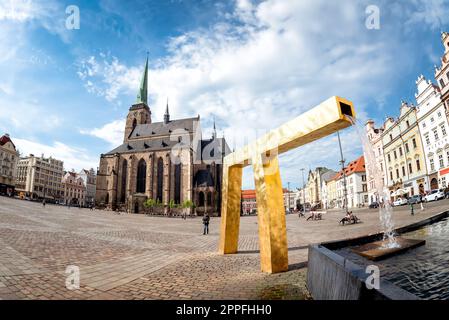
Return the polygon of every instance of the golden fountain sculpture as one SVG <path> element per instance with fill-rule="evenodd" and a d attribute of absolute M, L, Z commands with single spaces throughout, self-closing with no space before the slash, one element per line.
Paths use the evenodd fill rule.
<path fill-rule="evenodd" d="M 355 118 L 355 115 L 352 102 L 342 98 L 334 96 L 296 118 L 269 132 L 254 142 L 226 156 L 223 162 L 223 185 L 221 231 L 219 250 L 220 254 L 230 254 L 237 253 L 239 232 L 240 217 L 242 174 L 243 167 L 252 164 L 254 172 L 258 217 L 261 267 L 262 272 L 276 273 L 288 270 L 288 252 L 285 211 L 282 186 L 279 168 L 278 155 L 326 136 L 352 125 L 351 118 Z"/>

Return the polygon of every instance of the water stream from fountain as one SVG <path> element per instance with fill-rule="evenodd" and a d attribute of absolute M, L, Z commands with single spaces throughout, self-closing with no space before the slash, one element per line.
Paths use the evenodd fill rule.
<path fill-rule="evenodd" d="M 384 230 L 383 240 L 386 241 L 382 248 L 395 248 L 400 246 L 396 240 L 394 229 L 393 212 L 390 200 L 390 193 L 387 187 L 385 186 L 382 178 L 383 174 L 379 164 L 376 160 L 373 146 L 369 140 L 364 127 L 358 120 L 351 118 L 351 122 L 353 123 L 357 134 L 361 140 L 364 152 L 365 164 L 367 178 L 367 182 L 373 181 L 377 197 L 377 201 L 379 204 L 379 217 L 382 230 Z"/>

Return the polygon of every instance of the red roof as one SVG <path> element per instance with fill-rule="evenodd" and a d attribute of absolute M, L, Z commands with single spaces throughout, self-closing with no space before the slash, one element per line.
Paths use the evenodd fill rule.
<path fill-rule="evenodd" d="M 362 156 L 357 159 L 349 163 L 345 168 L 345 175 L 348 176 L 354 173 L 359 172 L 366 172 L 364 156 Z M 333 178 L 333 180 L 337 180 L 341 178 L 343 176 L 343 172 L 342 170 L 336 174 Z"/>
<path fill-rule="evenodd" d="M 0 146 L 2 146 L 9 142 L 11 142 L 11 143 L 14 147 L 15 149 L 15 147 L 14 143 L 13 143 L 8 135 L 2 135 L 4 136 L 0 137 Z"/>
<path fill-rule="evenodd" d="M 254 199 L 256 198 L 256 194 L 255 190 L 242 190 L 242 199 Z"/>
<path fill-rule="evenodd" d="M 251 189 L 252 190 L 242 190 L 242 199 L 255 199 L 256 197 L 256 191 Z M 283 188 L 283 192 L 284 194 L 288 192 L 287 188 Z"/>

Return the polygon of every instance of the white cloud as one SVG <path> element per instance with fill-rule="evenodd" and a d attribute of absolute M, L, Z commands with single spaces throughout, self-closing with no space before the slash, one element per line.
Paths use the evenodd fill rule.
<path fill-rule="evenodd" d="M 125 127 L 125 120 L 115 120 L 114 122 L 108 123 L 101 127 L 88 130 L 86 129 L 80 130 L 80 133 L 86 135 L 90 135 L 101 139 L 106 141 L 110 143 L 111 147 L 115 147 L 121 144 L 123 140 L 124 131 Z"/>
<path fill-rule="evenodd" d="M 443 0 L 413 0 L 411 4 L 413 9 L 407 22 L 407 24 L 425 24 L 429 26 L 434 30 L 440 31 L 443 26 L 449 24 L 449 7 L 447 1 Z"/>
<path fill-rule="evenodd" d="M 25 139 L 17 138 L 13 138 L 14 143 L 24 157 L 30 154 L 34 154 L 36 156 L 40 156 L 43 154 L 47 157 L 51 156 L 56 159 L 64 161 L 64 167 L 67 171 L 72 169 L 79 170 L 83 168 L 97 168 L 99 162 L 98 158 L 89 156 L 87 150 L 82 148 L 77 148 L 69 146 L 61 142 L 55 141 L 52 145 L 48 145 Z"/>
<path fill-rule="evenodd" d="M 37 102 L 32 100 L 30 101 L 18 100 L 15 95 L 6 94 L 14 89 L 6 85 L 3 88 L 0 84 L 0 124 L 9 127 L 11 131 L 13 127 L 23 133 L 51 132 L 53 130 L 60 127 L 63 123 L 63 119 L 59 116 L 48 111 L 44 112 L 41 105 Z"/>
<path fill-rule="evenodd" d="M 85 86 L 88 92 L 103 96 L 109 101 L 115 100 L 119 94 L 128 94 L 132 92 L 137 93 L 137 90 L 140 76 L 143 68 L 140 69 L 136 67 L 129 68 L 119 62 L 116 57 L 108 57 L 104 54 L 100 54 L 101 61 L 98 61 L 93 55 L 79 62 L 79 69 L 77 73 L 81 80 L 85 81 Z"/>

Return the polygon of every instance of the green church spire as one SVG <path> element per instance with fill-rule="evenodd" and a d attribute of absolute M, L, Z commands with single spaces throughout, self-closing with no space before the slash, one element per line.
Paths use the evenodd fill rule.
<path fill-rule="evenodd" d="M 148 105 L 148 99 L 147 101 L 148 93 L 148 88 L 147 90 L 148 84 L 148 53 L 147 56 L 144 73 L 143 72 L 142 78 L 140 84 L 139 90 L 136 103 L 143 103 L 147 105 Z"/>

